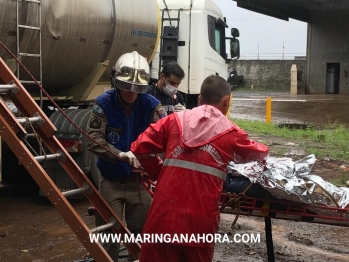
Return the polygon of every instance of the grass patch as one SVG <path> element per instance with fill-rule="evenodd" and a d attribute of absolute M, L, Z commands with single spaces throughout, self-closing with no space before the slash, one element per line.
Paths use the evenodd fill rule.
<path fill-rule="evenodd" d="M 332 125 L 322 130 L 315 130 L 311 128 L 305 129 L 289 129 L 285 127 L 281 128 L 274 124 L 268 124 L 258 121 L 252 121 L 237 119 L 232 119 L 232 121 L 246 131 L 259 135 L 265 135 L 299 141 L 306 146 L 307 153 L 312 153 L 319 157 L 323 157 L 329 155 L 334 158 L 337 158 L 349 161 L 349 129 L 342 126 L 336 126 Z"/>
<path fill-rule="evenodd" d="M 327 182 L 329 182 L 334 185 L 339 187 L 340 186 L 345 186 L 347 181 L 349 180 L 349 175 L 347 174 L 342 174 L 340 177 L 331 179 Z"/>

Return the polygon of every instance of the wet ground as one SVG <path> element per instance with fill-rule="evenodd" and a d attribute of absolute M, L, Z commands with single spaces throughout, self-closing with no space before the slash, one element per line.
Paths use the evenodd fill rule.
<path fill-rule="evenodd" d="M 0 189 L 0 262 L 22 262 L 29 261 L 33 262 L 56 261 L 70 261 L 82 258 L 86 251 L 82 245 L 78 240 L 70 228 L 60 216 L 56 210 L 46 198 L 39 197 L 37 188 L 31 184 L 24 186 L 18 186 L 14 185 Z M 88 201 L 84 200 L 71 200 L 71 202 L 86 223 L 93 228 L 94 219 L 87 216 Z"/>
<path fill-rule="evenodd" d="M 4 188 L 0 191 L 0 247 L 0 262 L 41 262 L 48 261 L 63 262 L 80 260 L 87 252 L 47 199 L 38 196 L 36 190 L 29 191 L 27 186 Z M 277 261 L 348 261 L 349 251 L 349 228 L 334 226 L 276 220 L 272 220 L 275 257 Z M 221 220 L 219 233 L 228 234 L 229 238 L 233 239 L 234 234 L 247 234 L 256 236 L 260 233 L 260 243 L 224 243 L 216 245 L 213 261 L 250 261 L 267 261 L 264 227 L 264 220 L 259 218 L 240 216 L 233 231 L 230 226 L 236 215 L 230 214 L 221 214 Z M 93 227 L 94 222 L 93 218 L 87 216 L 86 211 L 89 204 L 86 200 L 75 200 L 71 202 L 88 226 Z"/>
<path fill-rule="evenodd" d="M 237 92 L 233 92 L 233 100 L 231 110 L 231 117 L 240 119 L 255 120 L 260 120 L 265 121 L 266 117 L 266 98 L 271 97 L 272 112 L 271 115 L 272 123 L 293 123 L 308 124 L 317 127 L 323 127 L 335 124 L 341 124 L 345 126 L 349 126 L 349 96 L 340 95 L 292 95 L 285 93 L 273 93 Z"/>
<path fill-rule="evenodd" d="M 72 261 L 81 259 L 87 252 L 47 199 L 38 196 L 38 189 L 32 182 L 30 178 L 26 178 L 26 184 L 19 186 L 12 184 L 11 187 L 0 188 L 0 262 L 17 262 Z M 251 93 L 234 93 L 234 98 L 231 113 L 235 118 L 256 119 L 265 120 L 265 97 L 269 95 L 272 97 L 272 122 L 311 123 L 319 127 L 335 123 L 349 125 L 349 98 L 333 96 L 304 96 L 292 97 L 286 94 L 252 94 Z M 349 253 L 349 228 L 279 220 L 272 220 L 275 255 L 277 261 L 348 261 Z M 236 216 L 232 214 L 221 214 L 220 233 L 227 233 L 231 237 L 235 234 L 260 234 L 260 243 L 225 243 L 216 245 L 214 257 L 214 261 L 267 261 L 263 219 L 243 216 L 238 217 L 237 227 L 232 230 L 230 225 Z M 335 171 L 341 166 L 349 164 L 336 160 L 318 159 L 313 169 L 314 173 L 326 179 L 334 178 L 343 174 Z M 88 226 L 93 227 L 94 223 L 94 218 L 87 216 L 87 208 L 90 204 L 85 200 L 70 200 Z M 289 145 L 290 153 L 297 149 L 297 145 L 291 141 L 261 136 L 252 137 L 261 142 L 273 140 L 275 145 Z M 303 156 L 290 154 L 298 159 Z"/>
<path fill-rule="evenodd" d="M 306 223 L 302 222 L 290 222 L 282 220 L 272 220 L 273 239 L 274 245 L 275 261 L 306 261 L 348 261 L 349 251 L 349 240 L 348 236 L 349 230 L 348 228 Z M 268 261 L 265 241 L 264 224 L 264 219 L 242 216 L 238 220 L 237 225 L 233 231 L 230 227 L 234 216 L 230 214 L 221 214 L 220 233 L 228 233 L 231 237 L 235 234 L 245 234 L 252 235 L 260 234 L 261 238 L 261 243 L 245 243 L 225 244 L 217 245 L 215 250 L 214 261 L 244 261 L 248 262 L 261 261 Z"/>

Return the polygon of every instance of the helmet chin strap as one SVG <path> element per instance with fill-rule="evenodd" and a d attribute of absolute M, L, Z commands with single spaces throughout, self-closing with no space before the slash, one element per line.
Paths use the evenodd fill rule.
<path fill-rule="evenodd" d="M 136 102 L 138 98 L 138 95 L 134 102 L 130 103 L 125 101 L 122 97 L 120 93 L 118 92 L 119 103 L 120 101 L 121 103 L 124 107 L 132 107 Z"/>

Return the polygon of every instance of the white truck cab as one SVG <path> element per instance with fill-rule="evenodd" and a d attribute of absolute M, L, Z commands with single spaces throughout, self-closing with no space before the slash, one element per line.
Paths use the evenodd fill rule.
<path fill-rule="evenodd" d="M 238 29 L 232 28 L 232 37 L 226 37 L 225 30 L 228 26 L 226 24 L 222 13 L 218 6 L 211 0 L 158 0 L 158 4 L 160 11 L 161 26 L 160 41 L 155 55 L 151 64 L 151 77 L 157 79 L 162 66 L 169 61 L 174 60 L 178 62 L 185 72 L 185 77 L 178 88 L 185 96 L 187 107 L 191 108 L 197 105 L 197 97 L 200 92 L 200 88 L 201 84 L 206 77 L 210 75 L 219 75 L 226 78 L 227 64 L 230 60 L 227 56 L 226 49 L 226 40 L 230 40 L 231 59 L 235 59 L 239 58 L 239 41 L 235 37 L 239 36 Z"/>

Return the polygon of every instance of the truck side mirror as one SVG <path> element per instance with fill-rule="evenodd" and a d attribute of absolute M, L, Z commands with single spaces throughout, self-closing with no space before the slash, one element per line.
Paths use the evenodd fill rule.
<path fill-rule="evenodd" d="M 230 41 L 230 48 L 231 56 L 231 60 L 239 59 L 240 55 L 240 49 L 239 40 L 235 38 L 231 38 Z"/>
<path fill-rule="evenodd" d="M 240 36 L 239 31 L 239 30 L 235 28 L 231 28 L 231 35 L 234 39 L 235 38 Z"/>

